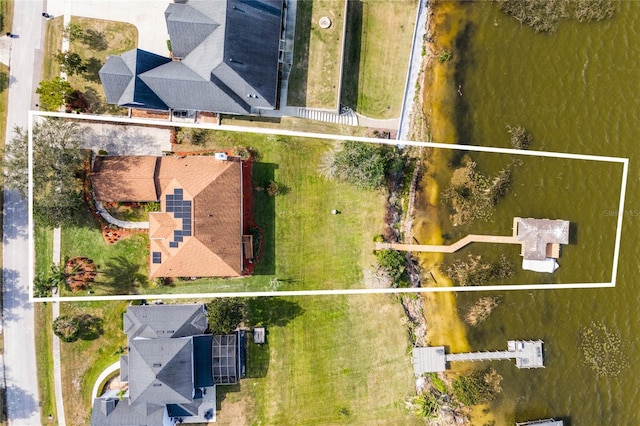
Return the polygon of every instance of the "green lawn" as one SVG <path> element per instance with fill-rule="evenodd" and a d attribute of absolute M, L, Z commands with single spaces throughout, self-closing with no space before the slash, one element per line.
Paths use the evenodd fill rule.
<path fill-rule="evenodd" d="M 107 245 L 104 240 L 98 224 L 87 212 L 85 219 L 84 226 L 63 228 L 61 238 L 61 252 L 64 260 L 78 256 L 88 257 L 98 265 L 98 274 L 91 290 L 97 295 L 122 294 L 137 294 L 150 284 L 147 278 L 148 238 L 145 233 L 134 235 L 120 241 L 114 245 Z M 86 295 L 86 292 L 71 293 L 67 288 L 60 293 L 65 296 L 75 294 Z"/>
<path fill-rule="evenodd" d="M 344 10 L 345 0 L 307 0 L 297 2 L 295 39 L 294 44 L 294 55 L 288 89 L 288 101 L 290 105 L 304 106 L 312 108 L 337 108 L 339 100 L 338 85 L 339 87 L 342 41 L 342 34 L 344 23 Z M 320 18 L 325 16 L 331 18 L 332 24 L 328 29 L 321 29 L 318 23 Z"/>
<path fill-rule="evenodd" d="M 406 425 L 422 424 L 404 410 L 404 400 L 415 392 L 408 348 L 409 342 L 401 320 L 404 311 L 393 296 L 372 295 L 368 296 L 351 296 L 280 298 L 257 299 L 250 302 L 250 312 L 268 326 L 267 345 L 259 347 L 250 342 L 248 348 L 247 367 L 248 379 L 241 382 L 239 393 L 227 393 L 217 417 L 220 424 L 308 425 L 323 424 L 345 424 Z M 238 406 L 249 407 L 241 421 L 228 418 L 229 413 L 238 414 Z"/>
<path fill-rule="evenodd" d="M 37 361 L 39 399 L 41 408 L 42 424 L 57 424 L 53 376 L 52 327 L 52 312 L 51 305 L 42 303 L 34 304 L 35 340 L 36 350 L 38 354 Z M 48 275 L 52 264 L 53 248 L 53 230 L 45 228 L 35 228 L 34 233 L 35 259 L 36 260 L 35 273 Z M 50 413 L 53 419 L 50 423 L 48 419 Z"/>
<path fill-rule="evenodd" d="M 60 75 L 60 65 L 53 57 L 61 50 L 62 44 L 63 16 L 60 16 L 53 19 L 47 20 L 45 28 L 45 33 L 43 57 L 42 80 L 50 80 Z"/>
<path fill-rule="evenodd" d="M 50 424 L 57 424 L 57 414 L 55 402 L 54 381 L 53 375 L 52 330 L 52 305 L 43 303 L 38 303 L 34 305 L 34 321 L 37 332 L 36 333 L 35 342 L 37 358 L 38 394 L 41 413 L 41 421 L 43 425 Z M 48 420 L 50 414 L 52 419 Z"/>
<path fill-rule="evenodd" d="M 345 61 L 341 99 L 342 103 L 353 108 L 358 112 L 368 117 L 382 119 L 399 117 L 404 93 L 417 7 L 416 0 L 383 1 L 377 0 L 360 0 L 350 2 L 347 18 L 347 44 L 345 48 Z"/>
<path fill-rule="evenodd" d="M 91 394 L 95 382 L 102 371 L 108 366 L 119 359 L 120 349 L 126 345 L 122 316 L 127 306 L 127 302 L 104 302 L 100 303 L 76 302 L 61 304 L 61 315 L 71 315 L 88 314 L 102 319 L 104 335 L 92 340 L 80 340 L 70 343 L 61 342 L 62 376 L 62 383 L 65 406 L 65 413 L 67 424 L 80 426 L 89 424 L 92 399 Z"/>

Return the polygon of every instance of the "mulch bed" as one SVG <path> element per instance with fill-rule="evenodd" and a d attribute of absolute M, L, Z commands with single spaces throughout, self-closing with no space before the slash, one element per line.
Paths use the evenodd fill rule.
<path fill-rule="evenodd" d="M 66 281 L 72 291 L 84 290 L 89 287 L 97 275 L 97 265 L 90 259 L 86 257 L 77 257 L 70 259 L 66 262 L 64 271 L 67 276 Z"/>

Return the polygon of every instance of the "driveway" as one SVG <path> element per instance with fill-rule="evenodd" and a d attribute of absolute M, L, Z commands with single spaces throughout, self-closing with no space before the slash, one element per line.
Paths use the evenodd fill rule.
<path fill-rule="evenodd" d="M 27 238 L 27 203 L 14 191 L 7 190 L 4 194 L 3 253 L 3 310 L 4 357 L 7 410 L 9 425 L 31 426 L 40 424 L 40 413 L 37 380 L 34 334 L 34 322 L 33 305 L 28 301 L 29 248 Z M 42 0 L 16 0 L 14 4 L 14 16 L 11 32 L 17 35 L 11 39 L 9 100 L 8 104 L 6 141 L 9 145 L 14 135 L 14 126 L 27 127 L 28 111 L 35 101 L 34 93 L 40 73 L 40 51 L 44 22 L 41 16 L 43 5 Z"/>
<path fill-rule="evenodd" d="M 169 39 L 167 31 L 164 13 L 171 0 L 48 0 L 46 12 L 56 17 L 66 14 L 74 16 L 125 22 L 132 24 L 138 28 L 138 48 L 146 50 L 164 56 L 169 55 L 166 41 Z"/>
<path fill-rule="evenodd" d="M 162 155 L 162 151 L 171 151 L 170 132 L 169 128 L 160 128 L 131 125 L 122 125 L 103 123 L 91 123 L 79 122 L 84 130 L 84 138 L 83 148 L 90 149 L 97 153 L 100 150 L 105 150 L 110 155 Z"/>

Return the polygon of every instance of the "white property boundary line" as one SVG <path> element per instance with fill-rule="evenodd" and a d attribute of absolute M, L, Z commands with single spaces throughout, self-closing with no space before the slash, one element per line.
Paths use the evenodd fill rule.
<path fill-rule="evenodd" d="M 505 285 L 408 288 L 311 290 L 213 293 L 122 295 L 110 296 L 71 296 L 55 298 L 60 302 L 153 299 L 180 299 L 234 297 L 297 296 L 384 294 L 463 291 L 462 292 L 492 291 L 602 288 L 615 287 L 616 283 L 622 231 L 622 225 L 628 175 L 628 158 L 539 151 L 519 150 L 504 148 L 424 142 L 388 140 L 364 137 L 302 132 L 276 129 L 209 124 L 182 123 L 121 117 L 109 117 L 51 112 L 29 111 L 28 124 L 28 159 L 29 163 L 28 178 L 29 182 L 28 195 L 28 217 L 29 275 L 29 301 L 34 302 L 54 301 L 52 297 L 40 298 L 33 297 L 33 281 L 35 269 L 35 259 L 33 229 L 33 150 L 32 130 L 34 117 L 53 117 L 124 124 L 155 125 L 165 127 L 185 127 L 211 129 L 215 130 L 300 137 L 338 141 L 349 140 L 372 143 L 394 145 L 398 144 L 456 150 L 566 159 L 618 163 L 623 165 L 611 281 L 603 283 L 587 283 L 509 284 Z"/>

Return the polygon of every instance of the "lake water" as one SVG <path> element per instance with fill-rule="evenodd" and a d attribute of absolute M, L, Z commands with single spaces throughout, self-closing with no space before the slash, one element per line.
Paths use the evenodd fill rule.
<path fill-rule="evenodd" d="M 540 370 L 518 370 L 511 361 L 487 363 L 504 376 L 502 395 L 491 406 L 497 425 L 553 416 L 565 418 L 572 425 L 640 425 L 639 395 L 640 383 L 640 339 L 636 334 L 640 328 L 640 276 L 637 244 L 640 234 L 640 205 L 636 196 L 640 189 L 639 74 L 637 66 L 640 55 L 640 2 L 619 2 L 614 19 L 588 24 L 563 20 L 554 34 L 538 34 L 503 14 L 496 3 L 482 2 L 444 4 L 446 19 L 435 35 L 448 44 L 458 65 L 450 75 L 437 108 L 453 121 L 434 123 L 433 136 L 436 141 L 503 147 L 510 147 L 505 125 L 522 125 L 533 134 L 532 150 L 628 157 L 630 161 L 618 278 L 616 288 L 585 290 L 512 291 L 499 293 L 502 302 L 485 323 L 466 331 L 471 350 L 504 350 L 508 339 L 544 339 L 547 368 Z M 454 228 L 444 220 L 442 233 L 449 242 L 469 233 L 511 234 L 512 216 L 569 219 L 572 224 L 572 242 L 563 248 L 558 271 L 552 275 L 519 272 L 518 247 L 473 245 L 455 256 L 473 253 L 494 260 L 504 253 L 518 265 L 516 274 L 504 283 L 562 283 L 610 281 L 611 275 L 622 167 L 616 164 L 559 159 L 525 158 L 492 154 L 472 154 L 481 172 L 490 175 L 509 165 L 513 171 L 512 191 L 497 207 L 491 220 Z M 601 323 L 621 337 L 626 366 L 618 377 L 599 377 L 582 359 L 579 331 L 593 322 Z M 457 293 L 457 305 L 460 312 L 483 294 Z M 460 156 L 450 155 L 448 160 L 454 164 Z M 444 173 L 439 183 L 447 181 Z"/>

